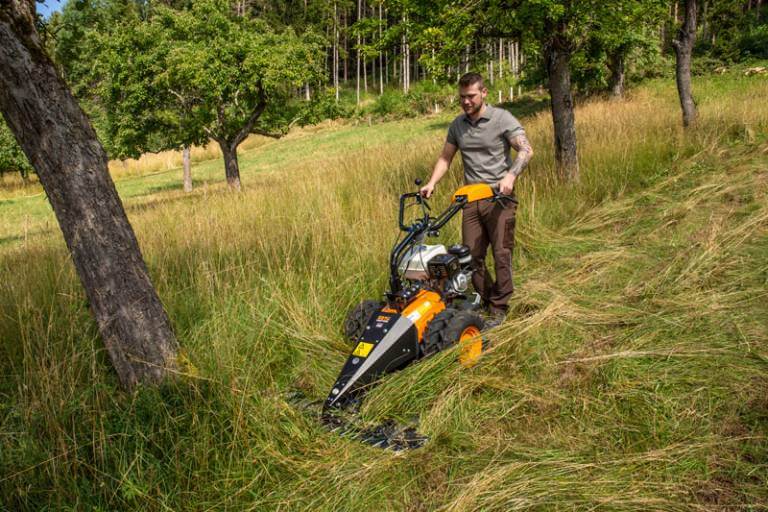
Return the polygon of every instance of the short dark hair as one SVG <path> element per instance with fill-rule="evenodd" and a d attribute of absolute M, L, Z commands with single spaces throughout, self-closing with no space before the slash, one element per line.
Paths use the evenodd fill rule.
<path fill-rule="evenodd" d="M 465 88 L 475 84 L 477 84 L 480 89 L 484 88 L 483 76 L 478 73 L 474 72 L 469 72 L 461 76 L 458 83 L 459 87 Z"/>

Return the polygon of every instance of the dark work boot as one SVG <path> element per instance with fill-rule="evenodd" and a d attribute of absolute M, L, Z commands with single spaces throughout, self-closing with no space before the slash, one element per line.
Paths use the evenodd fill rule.
<path fill-rule="evenodd" d="M 507 311 L 503 309 L 497 308 L 491 306 L 488 310 L 488 314 L 485 320 L 484 324 L 486 329 L 497 327 L 503 323 L 506 317 Z"/>

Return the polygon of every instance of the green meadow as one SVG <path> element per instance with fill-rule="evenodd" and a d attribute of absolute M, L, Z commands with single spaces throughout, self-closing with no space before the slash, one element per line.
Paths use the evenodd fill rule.
<path fill-rule="evenodd" d="M 332 123 L 294 131 L 281 140 L 250 139 L 239 156 L 244 192 L 227 192 L 222 161 L 213 154 L 193 161 L 194 193 L 183 194 L 179 165 L 113 166 L 116 184 L 187 359 L 184 372 L 172 383 L 127 394 L 119 390 L 56 222 L 39 186 L 4 183 L 0 203 L 0 510 L 321 510 L 325 511 L 694 510 L 766 510 L 768 503 L 768 79 L 734 72 L 694 78 L 701 118 L 696 127 L 684 133 L 673 80 L 653 81 L 631 91 L 627 101 L 584 100 L 576 110 L 582 176 L 578 184 L 563 183 L 554 170 L 550 113 L 534 98 L 507 107 L 519 114 L 537 155 L 519 182 L 518 236 L 515 251 L 516 291 L 506 323 L 487 333 L 489 349 L 474 368 L 462 368 L 453 349 L 387 377 L 367 396 L 358 421 L 373 424 L 388 419 L 414 423 L 431 439 L 422 449 L 400 452 L 378 449 L 327 431 L 312 412 L 295 406 L 287 397 L 297 390 L 313 400 L 324 399 L 350 349 L 340 330 L 346 311 L 363 298 L 380 297 L 387 283 L 387 258 L 396 234 L 397 196 L 428 176 L 454 112 L 388 123 Z M 458 161 L 431 204 L 440 211 L 461 181 Z M 440 235 L 445 242 L 459 240 L 458 219 Z"/>

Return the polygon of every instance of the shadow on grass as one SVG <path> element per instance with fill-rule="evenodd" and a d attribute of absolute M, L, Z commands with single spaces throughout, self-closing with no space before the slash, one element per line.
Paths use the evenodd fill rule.
<path fill-rule="evenodd" d="M 127 212 L 132 213 L 145 212 L 153 210 L 160 207 L 190 199 L 196 195 L 190 194 L 183 194 L 185 195 L 167 196 L 159 198 L 151 199 L 134 204 L 126 205 L 124 207 Z M 152 195 L 149 192 L 140 196 L 134 196 L 133 198 L 146 196 L 147 195 Z"/>
<path fill-rule="evenodd" d="M 450 121 L 439 121 L 441 122 L 437 122 L 429 124 L 427 128 L 435 130 L 442 129 L 447 130 L 449 127 L 451 123 Z"/>
<path fill-rule="evenodd" d="M 548 98 L 533 98 L 527 96 L 511 102 L 507 101 L 497 105 L 499 107 L 509 111 L 514 115 L 519 118 L 531 116 L 550 108 L 550 102 Z"/>
<path fill-rule="evenodd" d="M 12 236 L 0 237 L 0 246 L 11 243 L 20 241 L 24 239 L 24 237 L 20 235 L 10 235 Z"/>
<path fill-rule="evenodd" d="M 183 183 L 180 181 L 173 181 L 148 187 L 133 194 L 126 194 L 124 198 L 137 199 L 147 196 L 151 196 L 157 193 L 168 192 L 183 192 Z M 224 181 L 208 180 L 193 180 L 193 192 L 203 187 L 213 187 L 222 183 Z M 187 193 L 185 195 L 180 197 L 187 197 Z"/>

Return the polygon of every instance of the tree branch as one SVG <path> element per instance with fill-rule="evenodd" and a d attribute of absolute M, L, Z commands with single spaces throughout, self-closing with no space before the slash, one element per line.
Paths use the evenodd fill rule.
<path fill-rule="evenodd" d="M 272 133 L 259 129 L 252 129 L 251 133 L 271 138 L 278 139 L 280 138 L 285 134 L 281 133 Z"/>
<path fill-rule="evenodd" d="M 236 136 L 233 142 L 235 146 L 239 145 L 250 133 L 258 133 L 269 137 L 273 136 L 259 130 L 254 130 L 254 126 L 256 122 L 265 110 L 267 104 L 263 89 L 259 86 L 259 93 L 260 99 L 259 101 L 246 123 Z"/>

